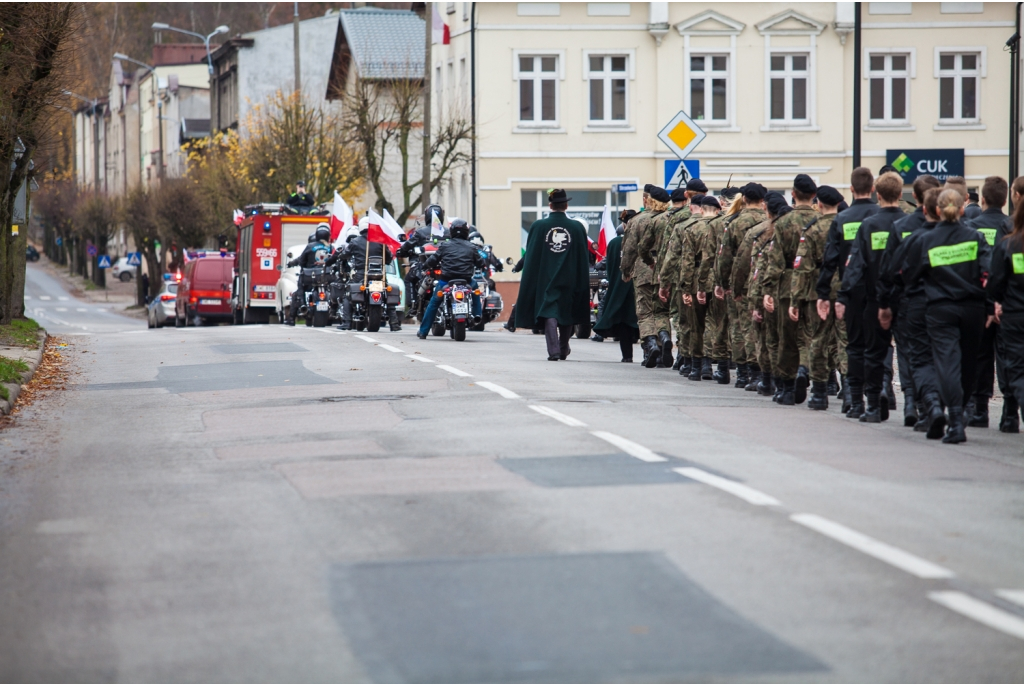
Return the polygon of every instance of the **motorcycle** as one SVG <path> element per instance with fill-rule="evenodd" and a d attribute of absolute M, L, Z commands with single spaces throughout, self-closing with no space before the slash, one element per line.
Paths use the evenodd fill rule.
<path fill-rule="evenodd" d="M 472 326 L 472 331 L 485 331 L 485 325 L 499 318 L 503 310 L 503 300 L 500 294 L 493 286 L 492 278 L 494 271 L 493 267 L 488 267 L 486 273 L 482 270 L 477 270 L 473 276 L 478 285 L 479 295 L 482 307 L 482 313 L 481 320 Z M 489 255 L 492 250 L 491 245 L 485 245 L 484 249 Z"/>
<path fill-rule="evenodd" d="M 312 282 L 311 289 L 304 293 L 305 304 L 299 310 L 298 314 L 304 317 L 307 326 L 322 328 L 327 326 L 331 318 L 332 305 L 331 300 L 331 285 L 336 277 L 327 269 L 323 267 L 303 268 L 301 274 Z"/>
<path fill-rule="evenodd" d="M 451 339 L 458 341 L 465 341 L 467 327 L 473 326 L 472 304 L 474 292 L 469 283 L 462 279 L 454 279 L 447 284 L 438 295 L 443 296 L 444 301 L 438 309 L 431 330 L 434 335 L 443 335 L 445 331 L 449 331 Z"/>
<path fill-rule="evenodd" d="M 371 332 L 379 331 L 382 321 L 386 319 L 386 310 L 388 306 L 398 306 L 400 294 L 387 284 L 385 276 L 383 258 L 378 256 L 372 256 L 367 260 L 366 271 L 362 282 L 349 283 L 349 294 L 352 304 L 351 311 L 352 319 L 349 323 L 350 327 Z"/>

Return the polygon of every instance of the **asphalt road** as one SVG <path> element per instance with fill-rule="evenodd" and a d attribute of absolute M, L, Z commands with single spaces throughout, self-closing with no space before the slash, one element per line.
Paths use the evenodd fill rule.
<path fill-rule="evenodd" d="M 0 435 L 0 680 L 9 681 L 813 681 L 1019 681 L 1024 679 L 1024 467 L 1021 437 L 970 428 L 965 446 L 942 446 L 893 422 L 873 427 L 800 407 L 787 409 L 738 389 L 618 362 L 618 344 L 575 340 L 569 361 L 547 363 L 541 337 L 492 328 L 459 344 L 446 338 L 415 339 L 413 329 L 369 335 L 274 325 L 148 330 L 143 322 L 69 300 L 56 283 L 31 269 L 29 310 L 51 333 L 68 334 L 72 385 L 63 395 L 28 409 Z"/>

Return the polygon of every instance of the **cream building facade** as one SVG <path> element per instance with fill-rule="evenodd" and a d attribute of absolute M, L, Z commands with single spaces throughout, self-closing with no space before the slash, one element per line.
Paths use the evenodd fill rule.
<path fill-rule="evenodd" d="M 519 254 L 528 224 L 546 213 L 544 189 L 565 186 L 573 197 L 572 207 L 596 229 L 602 205 L 639 207 L 641 195 L 613 193 L 613 184 L 666 183 L 666 163 L 676 158 L 657 138 L 659 130 L 683 109 L 708 133 L 689 159 L 699 161 L 700 176 L 712 190 L 753 181 L 784 191 L 799 172 L 847 192 L 853 156 L 854 3 L 520 3 L 438 3 L 451 33 L 450 44 L 432 46 L 434 118 L 444 117 L 446 107 L 469 107 L 471 89 L 471 25 L 475 25 L 477 152 L 474 184 L 470 168 L 461 171 L 435 193 L 451 214 L 472 217 L 475 184 L 476 224 L 501 257 Z M 1014 3 L 862 3 L 862 163 L 877 171 L 899 149 L 961 151 L 968 186 L 979 186 L 987 175 L 1008 173 L 1010 58 L 1003 45 L 1014 32 Z"/>

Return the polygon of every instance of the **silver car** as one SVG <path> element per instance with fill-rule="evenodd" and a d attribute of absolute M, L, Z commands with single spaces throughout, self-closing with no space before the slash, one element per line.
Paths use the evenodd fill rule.
<path fill-rule="evenodd" d="M 167 324 L 173 324 L 175 315 L 175 307 L 178 282 L 165 281 L 160 291 L 150 302 L 147 309 L 148 328 L 159 328 Z"/>

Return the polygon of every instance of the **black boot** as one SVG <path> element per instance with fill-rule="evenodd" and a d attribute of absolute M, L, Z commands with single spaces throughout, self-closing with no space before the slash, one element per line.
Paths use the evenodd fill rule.
<path fill-rule="evenodd" d="M 661 349 L 661 356 L 660 363 L 661 367 L 672 368 L 673 360 L 672 352 L 673 348 L 671 334 L 667 331 L 660 331 L 658 337 L 659 342 Z"/>
<path fill-rule="evenodd" d="M 1011 396 L 1004 396 L 1003 401 L 1003 408 L 999 426 L 999 431 L 1005 433 L 1020 433 L 1020 426 L 1019 407 L 1015 398 Z"/>
<path fill-rule="evenodd" d="M 711 358 L 707 357 L 702 357 L 701 375 L 701 379 L 709 381 L 714 379 L 714 372 Z"/>
<path fill-rule="evenodd" d="M 713 374 L 713 379 L 717 381 L 720 384 L 727 384 L 731 381 L 728 360 L 719 360 L 717 368 Z"/>
<path fill-rule="evenodd" d="M 797 372 L 797 376 L 795 380 L 795 400 L 796 404 L 801 404 L 807 399 L 807 390 L 810 382 L 809 375 L 809 371 L 806 366 L 800 365 Z"/>
<path fill-rule="evenodd" d="M 734 387 L 744 389 L 749 382 L 748 364 L 739 364 L 737 367 L 736 379 Z"/>
<path fill-rule="evenodd" d="M 772 376 L 773 384 L 773 389 L 772 400 L 777 403 L 781 401 L 782 396 L 785 389 L 785 381 L 779 377 Z"/>
<path fill-rule="evenodd" d="M 744 386 L 744 390 L 747 391 L 757 392 L 761 381 L 761 373 L 759 367 L 754 364 L 747 364 L 748 378 L 747 386 Z"/>
<path fill-rule="evenodd" d="M 807 408 L 814 410 L 827 410 L 828 406 L 828 397 L 827 386 L 826 382 L 812 381 L 810 397 L 807 402 Z"/>
<path fill-rule="evenodd" d="M 657 364 L 660 358 L 660 350 L 656 336 L 647 336 L 644 340 L 642 345 L 645 355 L 644 368 L 654 368 Z"/>
<path fill-rule="evenodd" d="M 840 385 L 838 380 L 836 371 L 832 370 L 829 374 L 829 378 L 827 382 L 826 393 L 831 396 L 837 396 L 840 390 Z"/>
<path fill-rule="evenodd" d="M 842 400 L 841 411 L 845 414 L 850 411 L 851 403 L 851 399 L 849 387 L 846 377 L 841 377 L 841 383 L 839 392 L 837 397 Z"/>
<path fill-rule="evenodd" d="M 890 411 L 895 411 L 897 407 L 895 391 L 892 382 L 892 376 L 886 368 L 883 373 L 883 383 L 880 396 L 880 406 L 882 409 L 883 421 L 887 420 Z"/>
<path fill-rule="evenodd" d="M 679 374 L 682 376 L 689 376 L 692 369 L 692 359 L 689 357 L 682 357 L 682 362 L 679 368 Z"/>
<path fill-rule="evenodd" d="M 847 384 L 850 408 L 846 414 L 846 418 L 859 419 L 865 412 L 865 407 L 862 387 L 856 387 Z"/>
<path fill-rule="evenodd" d="M 988 403 L 989 397 L 982 395 L 974 395 L 974 410 L 973 414 L 969 416 L 967 426 L 974 427 L 980 427 L 989 428 L 989 422 Z"/>
<path fill-rule="evenodd" d="M 757 386 L 757 391 L 759 395 L 770 397 L 774 395 L 773 383 L 771 374 L 767 371 L 761 371 L 761 379 Z"/>
<path fill-rule="evenodd" d="M 918 419 L 917 414 L 917 409 L 913 390 L 904 390 L 904 427 L 911 427 L 915 425 Z"/>
<path fill-rule="evenodd" d="M 957 407 L 950 407 L 949 412 L 949 422 L 947 428 L 946 435 L 942 438 L 942 442 L 948 444 L 957 444 L 965 442 L 967 440 L 964 428 L 964 413 L 963 408 Z"/>
<path fill-rule="evenodd" d="M 879 423 L 882 421 L 881 414 L 881 401 L 880 393 L 867 393 L 867 405 L 865 410 L 859 420 L 866 423 Z"/>
<path fill-rule="evenodd" d="M 777 403 L 784 406 L 794 406 L 796 403 L 795 399 L 796 385 L 796 379 L 780 381 L 782 390 Z"/>
<path fill-rule="evenodd" d="M 620 349 L 622 356 L 621 362 L 628 363 L 632 363 L 633 359 L 633 345 L 631 341 L 631 336 L 625 335 L 619 338 Z"/>
<path fill-rule="evenodd" d="M 941 438 L 947 423 L 947 420 L 940 401 L 938 395 L 934 393 L 930 393 L 925 398 L 927 409 L 927 416 L 925 424 L 926 437 L 933 440 Z"/>
<path fill-rule="evenodd" d="M 672 369 L 678 371 L 681 367 L 684 359 L 681 353 L 677 352 L 674 363 L 673 364 Z"/>

